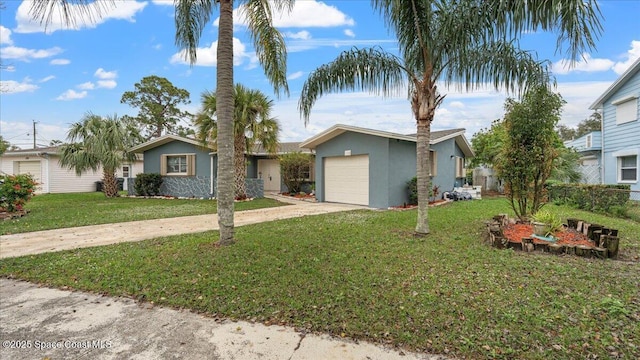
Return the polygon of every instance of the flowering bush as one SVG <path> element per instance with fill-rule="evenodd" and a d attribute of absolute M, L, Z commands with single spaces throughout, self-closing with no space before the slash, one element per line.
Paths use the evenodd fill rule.
<path fill-rule="evenodd" d="M 23 210 L 24 205 L 34 194 L 35 187 L 37 184 L 29 174 L 23 174 L 19 175 L 6 175 L 0 176 L 0 209 L 9 212 L 9 213 Z"/>

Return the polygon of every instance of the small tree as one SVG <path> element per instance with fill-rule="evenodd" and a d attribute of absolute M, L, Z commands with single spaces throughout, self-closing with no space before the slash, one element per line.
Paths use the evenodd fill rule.
<path fill-rule="evenodd" d="M 143 78 L 140 82 L 135 84 L 135 90 L 126 92 L 122 95 L 121 102 L 140 109 L 137 116 L 133 118 L 144 132 L 146 140 L 159 137 L 167 133 L 176 134 L 192 134 L 194 132 L 177 124 L 182 119 L 188 119 L 190 115 L 188 112 L 180 110 L 177 105 L 190 103 L 189 97 L 190 95 L 187 90 L 175 87 L 168 79 L 156 76 L 148 76 Z"/>
<path fill-rule="evenodd" d="M 290 193 L 293 194 L 300 192 L 304 182 L 308 177 L 313 158 L 310 154 L 298 152 L 284 154 L 279 157 L 280 161 L 281 172 L 284 184 L 286 185 Z"/>
<path fill-rule="evenodd" d="M 559 155 L 561 141 L 555 129 L 560 117 L 562 107 L 565 102 L 560 95 L 552 92 L 545 86 L 540 86 L 525 93 L 521 101 L 507 99 L 505 105 L 506 113 L 504 123 L 506 133 L 505 144 L 502 149 L 501 155 L 495 165 L 498 175 L 505 181 L 505 191 L 510 204 L 516 215 L 523 220 L 534 214 L 545 204 L 545 193 L 544 184 L 551 175 L 553 168 L 554 162 Z"/>

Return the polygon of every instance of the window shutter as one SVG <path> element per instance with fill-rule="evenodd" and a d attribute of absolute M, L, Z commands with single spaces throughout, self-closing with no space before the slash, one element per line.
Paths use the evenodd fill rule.
<path fill-rule="evenodd" d="M 429 157 L 430 163 L 430 167 L 429 171 L 430 173 L 429 175 L 433 177 L 436 176 L 437 176 L 437 151 L 430 151 Z"/>
<path fill-rule="evenodd" d="M 190 176 L 195 176 L 195 154 L 188 154 L 190 155 L 186 155 L 187 165 L 187 175 Z"/>
<path fill-rule="evenodd" d="M 161 161 L 160 168 L 160 173 L 163 177 L 164 176 L 167 174 L 167 155 L 161 155 L 160 160 Z"/>

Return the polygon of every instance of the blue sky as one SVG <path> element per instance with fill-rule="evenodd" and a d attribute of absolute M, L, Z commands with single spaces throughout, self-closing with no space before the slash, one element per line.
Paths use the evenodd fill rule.
<path fill-rule="evenodd" d="M 138 110 L 120 103 L 121 96 L 145 76 L 154 75 L 168 78 L 175 86 L 189 90 L 192 102 L 184 108 L 194 114 L 199 108 L 201 92 L 215 89 L 215 44 L 217 36 L 216 15 L 203 32 L 197 64 L 193 68 L 183 61 L 175 44 L 174 9 L 172 0 L 121 1 L 96 23 L 79 22 L 70 30 L 55 20 L 47 29 L 29 20 L 29 1 L 5 0 L 5 9 L 0 11 L 0 54 L 3 66 L 0 77 L 3 92 L 0 99 L 0 134 L 12 143 L 26 149 L 32 146 L 32 120 L 37 122 L 36 140 L 39 145 L 47 145 L 52 139 L 65 140 L 68 126 L 89 111 L 99 115 L 135 115 Z M 335 1 L 298 0 L 292 13 L 277 17 L 275 23 L 286 37 L 288 49 L 288 74 L 291 96 L 277 99 L 257 62 L 245 29 L 241 24 L 235 27 L 235 81 L 264 92 L 275 100 L 274 114 L 282 124 L 281 141 L 301 141 L 337 123 L 347 124 L 402 133 L 415 133 L 415 126 L 406 97 L 384 99 L 365 93 L 346 93 L 324 96 L 316 105 L 306 128 L 296 108 L 301 86 L 309 73 L 351 47 L 379 46 L 392 53 L 397 47 L 379 15 L 372 11 L 369 0 Z M 604 16 L 604 30 L 594 51 L 584 54 L 584 58 L 569 71 L 564 65 L 561 54 L 556 54 L 555 35 L 546 33 L 529 33 L 520 40 L 521 47 L 536 52 L 539 58 L 553 61 L 559 90 L 567 102 L 564 108 L 562 123 L 573 126 L 590 114 L 589 106 L 640 54 L 640 0 L 601 0 L 600 8 Z M 432 130 L 465 127 L 468 139 L 481 128 L 488 127 L 494 119 L 502 117 L 505 94 L 488 89 L 469 93 L 440 88 L 448 96 L 436 114 Z"/>

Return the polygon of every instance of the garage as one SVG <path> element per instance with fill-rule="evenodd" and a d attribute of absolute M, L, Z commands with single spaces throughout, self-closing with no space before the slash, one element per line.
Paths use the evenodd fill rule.
<path fill-rule="evenodd" d="M 369 206 L 369 155 L 359 155 L 354 156 L 328 157 L 324 159 L 324 181 L 325 201 L 343 203 L 362 205 Z"/>
<path fill-rule="evenodd" d="M 36 183 L 40 184 L 42 183 L 41 170 L 41 165 L 40 161 L 18 161 L 14 163 L 14 174 L 30 174 L 33 178 Z M 35 189 L 40 190 L 40 186 L 37 186 Z"/>
<path fill-rule="evenodd" d="M 35 181 L 39 183 L 41 182 L 41 166 L 40 161 L 19 161 L 15 163 L 17 164 L 17 169 L 16 174 L 31 174 Z"/>

